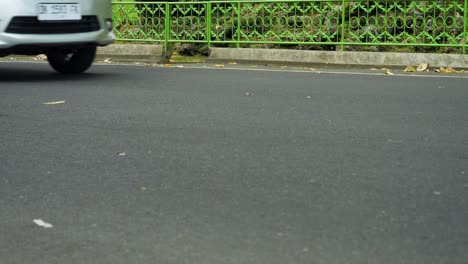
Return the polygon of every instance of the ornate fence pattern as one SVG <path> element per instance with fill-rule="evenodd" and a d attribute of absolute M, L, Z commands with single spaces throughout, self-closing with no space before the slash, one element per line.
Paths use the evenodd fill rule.
<path fill-rule="evenodd" d="M 237 46 L 248 44 L 276 44 L 317 45 L 325 48 L 343 50 L 349 46 L 369 46 L 394 47 L 405 46 L 453 48 L 465 54 L 467 45 L 467 28 L 468 0 L 421 0 L 417 1 L 409 0 L 399 1 L 385 0 L 369 1 L 323 0 L 296 1 L 292 0 L 265 1 L 246 1 L 155 2 L 115 2 L 113 8 L 115 31 L 119 40 L 128 41 L 174 43 L 182 43 L 233 44 Z"/>

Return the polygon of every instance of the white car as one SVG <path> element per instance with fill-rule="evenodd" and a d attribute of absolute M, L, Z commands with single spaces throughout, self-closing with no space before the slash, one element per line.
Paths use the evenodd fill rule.
<path fill-rule="evenodd" d="M 93 63 L 96 53 L 97 46 L 105 46 L 113 43 L 115 39 L 112 22 L 112 0 L 2 0 L 0 11 L 0 57 L 16 54 L 21 55 L 31 55 L 46 54 L 50 65 L 57 71 L 61 73 L 80 73 L 86 71 Z"/>

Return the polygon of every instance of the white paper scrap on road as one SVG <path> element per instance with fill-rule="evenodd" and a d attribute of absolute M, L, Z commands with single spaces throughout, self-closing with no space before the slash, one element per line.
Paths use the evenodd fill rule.
<path fill-rule="evenodd" d="M 51 224 L 46 222 L 41 219 L 34 219 L 33 222 L 37 225 L 44 228 L 51 228 L 54 226 Z"/>
<path fill-rule="evenodd" d="M 42 104 L 46 105 L 50 105 L 63 104 L 67 102 L 65 101 L 56 101 L 52 102 L 45 102 Z"/>

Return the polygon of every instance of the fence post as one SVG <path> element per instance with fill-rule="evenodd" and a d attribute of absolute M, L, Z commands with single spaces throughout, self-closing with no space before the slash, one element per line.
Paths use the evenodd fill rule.
<path fill-rule="evenodd" d="M 170 9 L 169 2 L 166 2 L 165 5 L 165 11 L 166 9 L 165 16 L 165 35 L 164 50 L 164 54 L 166 54 L 167 56 L 168 50 L 169 41 L 170 35 Z"/>
<path fill-rule="evenodd" d="M 466 54 L 467 40 L 467 22 L 468 4 L 468 0 L 465 0 L 464 3 L 464 25 L 463 42 L 463 46 L 462 51 L 463 49 L 463 54 Z"/>
<path fill-rule="evenodd" d="M 238 6 L 237 23 L 237 42 L 236 44 L 237 48 L 240 48 L 240 42 L 241 26 L 241 2 L 238 2 Z M 464 0 L 466 1 L 468 0 Z"/>
<path fill-rule="evenodd" d="M 207 40 L 207 45 L 209 49 L 211 46 L 211 10 L 211 1 L 207 2 L 207 6 L 206 21 L 206 26 L 207 30 L 206 34 Z"/>
<path fill-rule="evenodd" d="M 341 48 L 340 48 L 343 53 L 344 50 L 344 43 L 345 37 L 344 39 L 345 31 L 345 0 L 342 0 L 342 11 L 341 9 L 342 14 L 341 29 Z M 466 1 L 468 0 L 464 0 Z"/>

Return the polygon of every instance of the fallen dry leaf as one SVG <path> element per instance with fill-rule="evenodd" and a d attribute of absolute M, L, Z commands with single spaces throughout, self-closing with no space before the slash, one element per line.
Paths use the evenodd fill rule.
<path fill-rule="evenodd" d="M 416 68 L 412 66 L 407 66 L 404 70 L 404 72 L 416 72 Z"/>
<path fill-rule="evenodd" d="M 445 68 L 444 67 L 440 67 L 438 70 L 434 70 L 437 72 L 444 73 L 459 73 L 459 71 L 457 71 L 451 67 Z"/>
<path fill-rule="evenodd" d="M 118 152 L 117 155 L 120 156 L 126 156 L 126 153 L 124 152 Z"/>
<path fill-rule="evenodd" d="M 54 101 L 50 102 L 45 102 L 42 104 L 47 105 L 52 105 L 63 104 L 67 102 L 65 101 Z"/>
<path fill-rule="evenodd" d="M 456 73 L 459 71 L 457 71 L 453 68 L 452 67 L 448 67 L 447 69 L 446 67 L 446 73 Z"/>
<path fill-rule="evenodd" d="M 47 59 L 47 56 L 44 54 L 40 54 L 38 55 L 33 59 L 37 61 L 42 61 Z"/>
<path fill-rule="evenodd" d="M 422 72 L 428 70 L 428 64 L 426 63 L 423 63 L 419 64 L 416 70 L 419 72 Z"/>
<path fill-rule="evenodd" d="M 390 69 L 386 68 L 381 68 L 382 72 L 383 70 L 385 74 L 390 75 L 394 75 L 394 73 L 392 73 Z"/>

